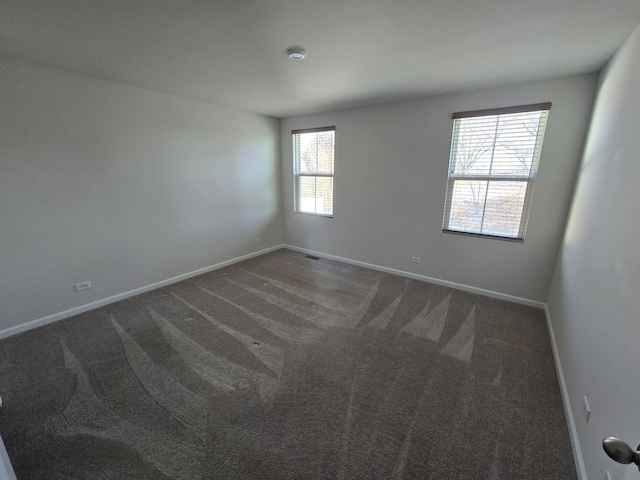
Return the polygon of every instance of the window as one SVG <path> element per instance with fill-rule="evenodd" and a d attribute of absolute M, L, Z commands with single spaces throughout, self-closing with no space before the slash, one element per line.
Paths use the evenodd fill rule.
<path fill-rule="evenodd" d="M 333 188 L 335 133 L 335 127 L 324 127 L 320 128 L 292 131 L 293 143 L 294 185 L 294 211 L 329 217 L 333 217 Z"/>
<path fill-rule="evenodd" d="M 443 231 L 453 233 L 461 232 L 499 238 L 523 241 L 528 218 L 548 114 L 551 103 L 460 113 L 453 114 L 454 120 L 443 223 Z"/>

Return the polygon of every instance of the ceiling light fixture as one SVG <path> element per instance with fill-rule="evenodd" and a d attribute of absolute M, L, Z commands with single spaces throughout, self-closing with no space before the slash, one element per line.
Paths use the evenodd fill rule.
<path fill-rule="evenodd" d="M 298 60 L 305 58 L 306 54 L 305 50 L 301 48 L 288 48 L 287 53 L 291 59 Z"/>

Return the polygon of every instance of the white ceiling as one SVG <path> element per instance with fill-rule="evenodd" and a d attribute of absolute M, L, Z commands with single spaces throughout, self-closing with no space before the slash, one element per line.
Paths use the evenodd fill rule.
<path fill-rule="evenodd" d="M 640 0 L 0 0 L 0 55 L 105 78 L 132 85 L 280 117 L 453 91 L 599 70 L 640 21 Z M 294 45 L 307 49 L 307 58 L 298 62 L 289 59 L 285 51 Z"/>

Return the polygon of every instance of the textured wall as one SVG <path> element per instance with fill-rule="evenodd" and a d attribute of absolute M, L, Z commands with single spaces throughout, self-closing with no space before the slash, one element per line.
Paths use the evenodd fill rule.
<path fill-rule="evenodd" d="M 278 120 L 237 110 L 8 60 L 0 60 L 0 272 L 0 330 L 198 269 L 282 242 Z M 73 284 L 86 280 L 92 281 L 93 289 L 75 293 Z"/>
<path fill-rule="evenodd" d="M 597 480 L 603 478 L 607 469 L 611 471 L 613 480 L 620 480 L 627 471 L 628 478 L 637 478 L 637 469 L 619 466 L 607 458 L 601 447 L 601 440 L 608 435 L 622 437 L 634 447 L 640 442 L 640 418 L 636 412 L 639 392 L 638 368 L 640 337 L 640 262 L 638 208 L 640 204 L 640 137 L 637 132 L 640 122 L 640 91 L 637 86 L 640 73 L 640 26 L 627 41 L 602 74 L 591 126 L 579 175 L 566 233 L 556 267 L 548 303 L 588 478 Z M 584 422 L 581 412 L 583 395 L 588 396 L 592 413 L 589 423 Z"/>
<path fill-rule="evenodd" d="M 435 97 L 420 100 L 292 118 L 283 121 L 281 131 L 285 241 L 292 245 L 392 268 L 538 301 L 545 301 L 551 279 L 587 127 L 597 80 L 594 74 Z M 542 102 L 553 101 L 546 134 L 528 228 L 524 244 L 441 233 L 453 112 Z M 336 125 L 336 141 L 334 219 L 328 219 L 293 213 L 291 129 Z M 409 263 L 412 255 L 423 257 L 420 265 Z"/>

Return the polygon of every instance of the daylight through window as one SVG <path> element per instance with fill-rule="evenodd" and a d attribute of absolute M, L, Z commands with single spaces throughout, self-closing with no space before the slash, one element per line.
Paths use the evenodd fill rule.
<path fill-rule="evenodd" d="M 335 127 L 324 127 L 320 128 L 292 131 L 293 143 L 294 191 L 294 210 L 298 212 L 333 217 L 333 188 L 335 133 Z"/>
<path fill-rule="evenodd" d="M 443 232 L 461 232 L 523 241 L 524 237 L 548 114 L 551 103 L 473 112 L 458 113 L 453 115 L 454 120 L 443 224 Z"/>

